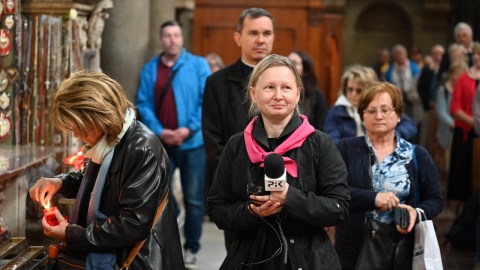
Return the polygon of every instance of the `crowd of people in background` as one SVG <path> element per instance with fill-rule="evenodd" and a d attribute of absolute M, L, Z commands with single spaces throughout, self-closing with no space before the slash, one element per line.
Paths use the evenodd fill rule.
<path fill-rule="evenodd" d="M 142 236 L 141 232 L 133 233 L 135 224 L 147 230 L 154 221 L 145 217 L 144 210 L 128 207 L 148 203 L 153 213 L 161 199 L 168 195 L 175 170 L 179 169 L 186 219 L 176 224 L 184 230 L 183 261 L 187 268 L 195 268 L 205 214 L 224 232 L 227 255 L 221 269 L 238 269 L 261 265 L 261 269 L 339 269 L 355 269 L 360 253 L 364 228 L 374 221 L 393 226 L 397 237 L 413 241 L 413 230 L 419 208 L 429 220 L 437 216 L 443 208 L 441 185 L 445 187 L 446 207 L 458 216 L 472 192 L 472 149 L 480 131 L 480 43 L 474 42 L 471 26 L 459 22 L 454 29 L 455 42 L 446 47 L 435 43 L 427 56 L 419 48 L 396 44 L 391 48 L 379 48 L 377 64 L 359 63 L 345 68 L 336 100 L 330 106 L 316 76 L 314 60 L 305 51 L 293 50 L 286 56 L 271 54 L 275 38 L 275 19 L 266 9 L 250 7 L 241 13 L 233 41 L 241 50 L 238 60 L 225 66 L 220 56 L 212 52 L 204 57 L 191 54 L 183 46 L 182 27 L 174 20 L 162 24 L 158 33 L 163 52 L 147 62 L 142 70 L 135 104 L 139 122 L 131 115 L 133 105 L 125 101 L 119 119 L 128 119 L 129 126 L 122 126 L 108 137 L 109 129 L 91 120 L 81 109 L 68 116 L 69 122 L 57 123 L 63 130 L 74 130 L 80 139 L 94 139 L 85 143 L 95 151 L 97 143 L 105 141 L 100 161 L 89 164 L 88 179 L 96 176 L 104 157 L 114 146 L 116 150 L 112 163 L 123 167 L 132 158 L 124 157 L 131 144 L 143 150 L 134 161 L 149 168 L 144 174 L 148 182 L 129 180 L 128 172 L 117 176 L 127 190 L 154 194 L 143 201 L 114 187 L 113 195 L 99 198 L 113 204 L 118 211 L 100 208 L 105 214 L 128 219 L 132 232 L 131 237 L 118 242 L 123 252 Z M 46 234 L 71 241 L 77 239 L 86 243 L 73 247 L 88 248 L 94 245 L 90 238 L 81 236 L 85 231 L 100 239 L 123 238 L 123 234 L 103 216 L 87 216 L 91 209 L 84 203 L 79 208 L 80 227 L 66 222 L 56 229 L 44 224 Z M 252 186 L 261 186 L 264 181 L 266 157 L 272 153 L 279 155 L 285 164 L 285 190 L 252 194 Z M 84 174 L 71 174 L 59 178 L 41 179 L 30 191 L 32 198 L 40 202 L 57 191 L 66 192 L 66 184 L 82 178 Z M 169 236 L 175 249 L 170 252 L 162 251 L 162 265 L 174 265 L 180 256 L 180 238 Z M 394 227 L 394 207 L 406 208 L 410 215 L 410 225 L 406 228 Z M 127 253 L 116 253 L 110 244 L 95 247 L 100 254 L 110 254 L 112 266 L 124 259 Z M 143 255 L 166 247 L 153 243 L 154 231 L 146 236 L 151 245 L 141 250 Z M 410 269 L 413 252 L 407 248 L 401 269 Z M 163 269 L 146 259 L 135 262 L 143 269 Z M 333 243 L 323 228 L 330 226 L 337 227 Z M 175 224 L 173 209 L 169 202 L 168 225 Z M 108 91 L 124 92 L 113 82 L 114 87 L 102 85 Z M 92 75 L 78 74 L 83 84 Z M 127 136 L 134 127 L 138 139 Z M 172 197 L 177 217 L 181 209 Z M 62 85 L 66 91 L 77 87 Z M 108 182 L 111 176 L 100 175 Z M 88 132 L 87 128 L 94 128 L 94 134 Z M 152 146 L 158 153 L 150 154 Z"/>

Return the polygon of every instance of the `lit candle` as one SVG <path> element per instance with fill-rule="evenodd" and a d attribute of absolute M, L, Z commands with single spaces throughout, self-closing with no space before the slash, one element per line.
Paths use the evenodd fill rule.
<path fill-rule="evenodd" d="M 60 223 L 59 222 L 56 218 L 55 213 L 56 207 L 54 206 L 50 207 L 50 201 L 46 201 L 48 202 L 44 205 L 44 207 L 43 211 L 46 218 L 47 223 L 51 226 L 56 226 Z"/>

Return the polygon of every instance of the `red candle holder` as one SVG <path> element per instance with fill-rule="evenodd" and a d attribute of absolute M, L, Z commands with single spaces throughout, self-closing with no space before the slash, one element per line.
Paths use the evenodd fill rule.
<path fill-rule="evenodd" d="M 60 223 L 59 222 L 56 217 L 55 214 L 56 207 L 54 206 L 47 209 L 43 209 L 44 214 L 47 222 L 50 226 L 56 226 Z"/>

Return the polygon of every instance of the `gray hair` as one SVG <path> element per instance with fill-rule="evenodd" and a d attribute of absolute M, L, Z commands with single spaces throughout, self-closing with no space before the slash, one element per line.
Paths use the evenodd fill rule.
<path fill-rule="evenodd" d="M 456 37 L 459 31 L 462 29 L 466 30 L 470 37 L 471 36 L 473 35 L 472 29 L 470 25 L 464 22 L 458 22 L 454 28 L 454 36 Z"/>

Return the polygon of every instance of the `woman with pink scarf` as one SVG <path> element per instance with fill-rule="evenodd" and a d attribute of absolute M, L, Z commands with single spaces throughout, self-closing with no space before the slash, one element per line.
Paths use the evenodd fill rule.
<path fill-rule="evenodd" d="M 219 228 L 225 230 L 228 253 L 220 269 L 340 269 L 340 263 L 330 240 L 324 228 L 341 224 L 345 221 L 348 215 L 350 195 L 346 181 L 347 171 L 340 155 L 333 142 L 328 135 L 312 127 L 305 116 L 301 114 L 298 104 L 303 86 L 301 79 L 292 61 L 285 57 L 277 55 L 270 55 L 263 59 L 254 69 L 248 85 L 247 99 L 250 104 L 250 113 L 254 118 L 244 131 L 231 137 L 223 152 L 207 199 L 209 215 Z M 282 174 L 277 180 L 287 179 L 280 190 L 261 192 L 269 189 L 265 182 L 266 175 L 271 168 L 266 165 L 270 155 L 278 157 Z"/>

